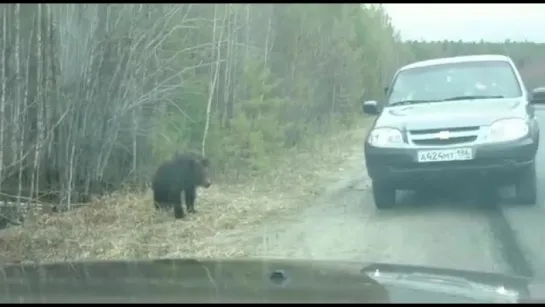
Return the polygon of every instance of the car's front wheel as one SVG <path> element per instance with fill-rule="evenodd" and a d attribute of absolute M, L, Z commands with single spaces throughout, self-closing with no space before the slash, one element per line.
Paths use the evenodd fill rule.
<path fill-rule="evenodd" d="M 535 205 L 537 200 L 537 179 L 535 166 L 535 162 L 522 172 L 515 186 L 515 194 L 517 202 L 526 205 Z"/>
<path fill-rule="evenodd" d="M 385 182 L 373 181 L 372 186 L 373 196 L 376 208 L 381 209 L 387 209 L 395 206 L 396 200 L 396 191 L 395 187 L 391 184 Z"/>

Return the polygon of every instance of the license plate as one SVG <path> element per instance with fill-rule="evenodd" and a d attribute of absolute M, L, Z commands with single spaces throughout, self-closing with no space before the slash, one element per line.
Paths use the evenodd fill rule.
<path fill-rule="evenodd" d="M 434 162 L 454 161 L 463 160 L 469 160 L 473 159 L 473 154 L 471 148 L 458 148 L 454 149 L 436 150 L 419 151 L 417 159 L 419 163 Z"/>

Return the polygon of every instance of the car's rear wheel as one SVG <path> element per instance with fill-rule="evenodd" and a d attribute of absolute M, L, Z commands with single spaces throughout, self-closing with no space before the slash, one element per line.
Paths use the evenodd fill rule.
<path fill-rule="evenodd" d="M 372 186 L 373 196 L 376 208 L 381 209 L 386 209 L 391 208 L 395 206 L 396 200 L 396 189 L 393 185 L 386 182 L 373 181 Z"/>
<path fill-rule="evenodd" d="M 537 179 L 535 165 L 535 161 L 526 169 L 523 172 L 520 176 L 517 183 L 515 185 L 515 196 L 518 203 L 526 205 L 535 205 L 537 200 Z"/>

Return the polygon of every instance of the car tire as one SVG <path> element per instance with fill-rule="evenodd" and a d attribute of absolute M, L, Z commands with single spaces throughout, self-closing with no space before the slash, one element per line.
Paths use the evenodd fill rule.
<path fill-rule="evenodd" d="M 377 209 L 387 209 L 391 208 L 395 206 L 396 200 L 396 190 L 394 186 L 385 182 L 381 182 L 373 181 L 372 184 L 372 189 L 375 205 Z"/>
<path fill-rule="evenodd" d="M 522 172 L 515 186 L 515 196 L 518 203 L 526 205 L 535 205 L 537 200 L 537 179 L 535 165 L 535 161 L 529 167 Z"/>

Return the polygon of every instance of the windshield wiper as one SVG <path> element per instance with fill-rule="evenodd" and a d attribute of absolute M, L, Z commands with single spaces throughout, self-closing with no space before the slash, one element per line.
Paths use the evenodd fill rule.
<path fill-rule="evenodd" d="M 465 96 L 457 96 L 446 98 L 439 101 L 452 101 L 461 100 L 480 99 L 491 99 L 504 98 L 504 96 L 500 95 L 469 95 Z"/>
<path fill-rule="evenodd" d="M 389 102 L 389 106 L 409 105 L 414 104 L 425 103 L 436 102 L 436 100 L 399 100 L 401 101 L 397 101 L 390 103 Z"/>

